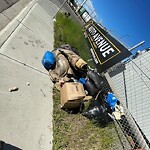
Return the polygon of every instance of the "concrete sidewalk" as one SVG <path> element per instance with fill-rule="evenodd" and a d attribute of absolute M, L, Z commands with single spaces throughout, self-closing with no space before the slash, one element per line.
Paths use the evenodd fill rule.
<path fill-rule="evenodd" d="M 9 1 L 5 0 L 1 0 L 0 3 L 0 13 L 9 8 L 14 4 L 20 0 L 13 0 Z"/>
<path fill-rule="evenodd" d="M 29 4 L 29 2 L 33 1 L 31 0 L 8 0 L 10 1 L 6 0 L 0 0 L 0 31 L 10 22 L 18 15 L 21 10 Z"/>
<path fill-rule="evenodd" d="M 0 46 L 1 44 L 0 53 L 0 139 L 13 146 L 19 149 L 28 150 L 52 150 L 52 116 L 53 106 L 52 91 L 53 85 L 46 71 L 43 67 L 41 63 L 41 59 L 44 53 L 48 50 L 52 50 L 54 41 L 53 36 L 53 17 L 58 9 L 55 5 L 48 0 L 33 0 L 27 7 L 22 10 L 18 16 L 3 29 L 0 33 Z M 17 86 L 20 90 L 13 92 L 9 92 L 9 88 Z M 30 82 L 30 85 L 26 84 Z"/>

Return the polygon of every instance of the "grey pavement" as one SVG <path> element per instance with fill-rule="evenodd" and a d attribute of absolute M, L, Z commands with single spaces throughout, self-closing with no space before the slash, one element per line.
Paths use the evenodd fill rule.
<path fill-rule="evenodd" d="M 41 64 L 42 57 L 47 50 L 52 50 L 54 41 L 53 36 L 53 17 L 58 9 L 55 5 L 48 0 L 33 0 L 0 32 L 0 99 L 0 139 L 11 145 L 24 150 L 52 150 L 52 138 L 53 140 L 52 121 L 53 105 L 52 92 L 53 84 L 50 80 L 48 74 Z M 9 92 L 10 87 L 18 87 L 19 91 Z"/>
<path fill-rule="evenodd" d="M 8 0 L 10 1 L 6 0 L 1 0 L 0 3 L 0 12 L 2 12 L 10 7 L 18 1 L 19 0 Z"/>
<path fill-rule="evenodd" d="M 0 30 L 1 30 L 10 22 L 18 15 L 21 10 L 31 2 L 32 4 L 32 0 L 18 0 L 20 1 L 16 0 L 18 1 L 14 0 L 0 0 Z M 7 1 L 8 3 L 5 2 Z"/>

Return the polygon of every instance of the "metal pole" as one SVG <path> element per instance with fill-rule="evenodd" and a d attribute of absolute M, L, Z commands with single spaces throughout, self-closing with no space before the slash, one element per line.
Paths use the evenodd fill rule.
<path fill-rule="evenodd" d="M 146 42 L 144 41 L 141 42 L 129 49 L 129 51 L 130 51 L 144 44 Z"/>
<path fill-rule="evenodd" d="M 67 1 L 68 0 L 64 0 L 63 4 L 62 4 L 56 13 L 53 17 L 54 20 L 57 14 L 61 9 Z"/>
<path fill-rule="evenodd" d="M 126 82 L 125 75 L 125 71 L 123 71 L 123 80 L 125 93 L 126 106 L 128 109 L 128 104 L 127 93 Z"/>
<path fill-rule="evenodd" d="M 84 4 L 87 0 L 85 0 L 80 4 L 79 4 L 76 10 L 77 13 L 79 10 Z"/>

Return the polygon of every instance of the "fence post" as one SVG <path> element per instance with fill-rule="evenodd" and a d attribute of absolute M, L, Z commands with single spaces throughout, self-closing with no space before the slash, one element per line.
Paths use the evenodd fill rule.
<path fill-rule="evenodd" d="M 109 85 L 113 92 L 120 101 L 120 98 L 117 92 L 111 79 L 107 71 L 105 74 L 104 72 L 104 75 L 106 79 L 109 84 Z"/>

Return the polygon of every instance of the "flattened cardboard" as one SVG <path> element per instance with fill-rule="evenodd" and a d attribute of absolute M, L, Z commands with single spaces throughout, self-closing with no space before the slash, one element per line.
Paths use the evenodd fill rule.
<path fill-rule="evenodd" d="M 82 99 L 86 96 L 83 86 L 81 83 L 70 82 L 66 82 L 62 87 L 60 90 L 60 94 L 61 106 L 63 108 L 75 108 L 80 106 L 80 103 Z"/>

